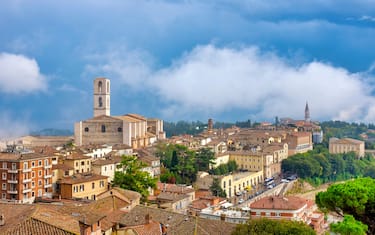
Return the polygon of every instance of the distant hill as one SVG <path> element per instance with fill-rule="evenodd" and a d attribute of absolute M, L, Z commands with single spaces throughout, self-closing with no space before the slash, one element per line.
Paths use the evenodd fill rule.
<path fill-rule="evenodd" d="M 30 135 L 37 136 L 71 136 L 75 134 L 70 130 L 66 129 L 58 129 L 48 128 L 46 129 L 45 129 L 37 131 L 33 131 L 29 133 Z"/>

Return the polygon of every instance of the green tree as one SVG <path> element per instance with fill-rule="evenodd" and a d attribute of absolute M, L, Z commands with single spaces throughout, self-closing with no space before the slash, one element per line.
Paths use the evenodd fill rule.
<path fill-rule="evenodd" d="M 125 189 L 132 190 L 138 192 L 142 195 L 142 201 L 146 201 L 149 194 L 148 188 L 155 188 L 157 179 L 152 177 L 148 172 L 143 171 L 143 168 L 147 166 L 147 165 L 137 160 L 136 156 L 127 156 L 123 155 L 120 165 L 124 171 L 116 171 L 115 176 L 113 181 L 113 185 Z"/>
<path fill-rule="evenodd" d="M 255 235 L 312 235 L 316 234 L 312 228 L 305 224 L 301 222 L 285 220 L 274 220 L 263 218 L 259 219 L 253 219 L 249 220 L 246 224 L 241 224 L 237 225 L 235 231 L 232 232 L 232 235 L 246 235 L 250 234 Z"/>
<path fill-rule="evenodd" d="M 360 221 L 368 226 L 370 234 L 375 234 L 375 180 L 370 178 L 359 178 L 357 179 L 340 184 L 331 185 L 325 192 L 321 192 L 316 195 L 316 203 L 322 210 L 326 210 L 333 211 L 337 213 L 342 216 L 345 214 L 353 215 L 356 220 Z"/>
<path fill-rule="evenodd" d="M 213 181 L 212 186 L 211 184 L 210 189 L 213 195 L 216 196 L 226 198 L 226 192 L 222 189 L 220 185 L 219 180 L 218 178 L 214 178 Z"/>
<path fill-rule="evenodd" d="M 342 235 L 365 235 L 368 229 L 368 226 L 356 220 L 355 219 L 352 215 L 344 215 L 344 218 L 342 222 L 334 223 L 330 225 L 330 227 L 331 231 Z"/>
<path fill-rule="evenodd" d="M 202 148 L 198 150 L 196 154 L 196 159 L 197 171 L 207 171 L 210 169 L 210 165 L 214 164 L 214 158 L 215 160 L 214 152 L 209 148 Z"/>

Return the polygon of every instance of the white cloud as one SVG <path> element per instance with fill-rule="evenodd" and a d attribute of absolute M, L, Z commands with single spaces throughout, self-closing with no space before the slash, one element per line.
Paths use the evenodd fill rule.
<path fill-rule="evenodd" d="M 230 48 L 226 47 L 220 48 L 210 45 L 197 47 L 177 60 L 170 66 L 157 70 L 151 68 L 137 55 L 134 60 L 136 65 L 133 70 L 129 69 L 131 57 L 127 57 L 123 60 L 117 57 L 113 60 L 96 67 L 107 72 L 116 73 L 134 88 L 152 90 L 168 105 L 160 111 L 167 118 L 182 119 L 187 116 L 203 117 L 214 116 L 234 110 L 244 110 L 258 119 L 270 119 L 276 116 L 283 117 L 303 118 L 304 102 L 309 101 L 312 119 L 337 119 L 351 121 L 373 121 L 375 117 L 375 99 L 371 95 L 373 88 L 369 81 L 369 75 L 351 73 L 344 69 L 323 62 L 313 61 L 300 65 L 295 65 L 289 60 L 280 57 L 272 52 L 262 52 L 256 47 Z"/>
<path fill-rule="evenodd" d="M 37 91 L 42 91 L 47 88 L 47 84 L 46 77 L 41 73 L 38 65 L 35 59 L 31 59 L 23 55 L 19 55 L 6 53 L 0 53 L 0 92 L 5 93 L 27 93 Z"/>
<path fill-rule="evenodd" d="M 30 124 L 25 120 L 18 119 L 11 115 L 10 114 L 9 112 L 4 111 L 0 113 L 0 124 L 1 122 L 0 129 L 0 141 L 3 140 L 11 140 L 12 138 L 19 137 L 25 135 L 27 135 L 30 131 Z"/>

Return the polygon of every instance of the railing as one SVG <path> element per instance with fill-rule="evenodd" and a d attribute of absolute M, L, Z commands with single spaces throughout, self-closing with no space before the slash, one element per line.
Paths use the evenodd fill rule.
<path fill-rule="evenodd" d="M 23 173 L 30 172 L 33 170 L 30 168 L 26 168 L 22 169 L 22 171 Z"/>
<path fill-rule="evenodd" d="M 50 164 L 48 165 L 44 165 L 44 167 L 45 169 L 52 168 L 52 165 Z"/>
<path fill-rule="evenodd" d="M 16 190 L 8 190 L 7 193 L 10 194 L 18 194 L 18 191 Z"/>
<path fill-rule="evenodd" d="M 26 179 L 23 179 L 23 183 L 28 183 L 32 181 L 32 179 L 30 178 Z"/>
<path fill-rule="evenodd" d="M 45 179 L 50 178 L 52 178 L 52 175 L 50 174 L 48 175 L 44 175 L 44 177 Z"/>
<path fill-rule="evenodd" d="M 9 179 L 7 182 L 11 184 L 17 184 L 18 182 L 18 180 L 16 179 Z"/>
<path fill-rule="evenodd" d="M 8 169 L 8 173 L 18 173 L 18 169 Z"/>
<path fill-rule="evenodd" d="M 30 188 L 26 188 L 28 189 L 23 189 L 23 193 L 26 193 L 31 192 L 32 189 Z"/>
<path fill-rule="evenodd" d="M 48 184 L 44 185 L 44 188 L 48 188 L 52 187 L 52 184 Z"/>

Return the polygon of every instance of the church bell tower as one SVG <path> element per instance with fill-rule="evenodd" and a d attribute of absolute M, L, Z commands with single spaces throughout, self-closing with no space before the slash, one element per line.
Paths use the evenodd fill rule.
<path fill-rule="evenodd" d="M 310 122 L 310 113 L 308 104 L 306 101 L 305 112 L 305 122 Z"/>
<path fill-rule="evenodd" d="M 105 115 L 110 116 L 110 80 L 105 78 L 96 78 L 94 81 L 94 117 L 100 116 L 101 115 Z"/>

